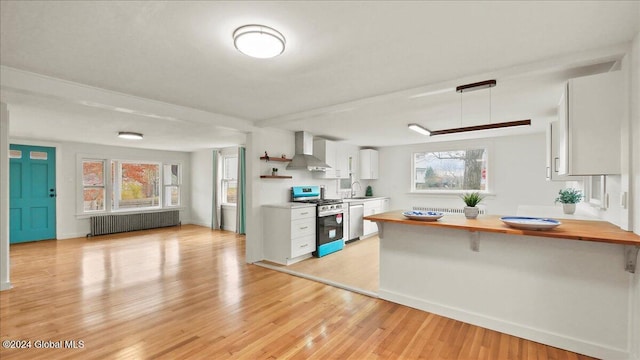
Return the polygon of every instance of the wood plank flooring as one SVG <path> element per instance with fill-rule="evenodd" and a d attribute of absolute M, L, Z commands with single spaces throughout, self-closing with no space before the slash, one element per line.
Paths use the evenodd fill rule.
<path fill-rule="evenodd" d="M 14 288 L 0 293 L 0 336 L 1 340 L 23 340 L 28 349 L 0 349 L 2 359 L 351 359 L 590 359 L 584 356 L 499 333 L 388 302 L 292 276 L 244 262 L 244 237 L 187 224 L 181 228 L 171 228 L 110 236 L 11 245 L 11 280 Z M 40 340 L 63 348 L 36 348 Z M 78 348 L 64 348 L 65 341 L 76 340 Z"/>
<path fill-rule="evenodd" d="M 372 294 L 377 294 L 379 287 L 379 237 L 376 235 L 371 237 L 346 244 L 344 249 L 321 258 L 312 257 L 291 265 L 287 266 L 266 262 L 267 264 L 279 269 L 283 269 L 317 278 L 325 279 L 335 283 L 342 284 L 349 288 L 354 288 Z"/>

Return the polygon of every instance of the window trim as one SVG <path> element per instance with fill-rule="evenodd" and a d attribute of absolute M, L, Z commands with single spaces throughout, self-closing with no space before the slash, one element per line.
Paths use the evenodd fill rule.
<path fill-rule="evenodd" d="M 185 208 L 182 200 L 184 199 L 183 188 L 184 164 L 182 161 L 162 161 L 133 157 L 124 160 L 118 157 L 104 156 L 94 154 L 80 153 L 76 155 L 76 219 L 83 219 L 95 216 L 113 214 L 125 214 L 142 213 L 159 212 L 168 209 L 176 209 L 180 210 Z M 154 207 L 115 209 L 111 209 L 113 186 L 111 176 L 111 165 L 113 161 L 117 161 L 129 163 L 137 163 L 158 164 L 160 167 L 159 202 L 159 206 Z M 83 180 L 83 160 L 98 161 L 103 161 L 105 165 L 104 173 L 105 193 L 104 210 L 84 211 Z M 164 186 L 164 165 L 178 165 L 180 174 L 178 187 L 179 191 L 180 204 L 172 206 L 165 206 L 163 196 Z"/>
<path fill-rule="evenodd" d="M 162 191 L 163 197 L 166 192 L 167 188 L 176 186 L 178 189 L 178 200 L 179 200 L 177 205 L 172 205 L 167 202 L 169 200 L 166 198 L 163 199 L 162 208 L 179 208 L 182 204 L 182 188 L 183 168 L 182 164 L 175 162 L 170 162 L 166 163 L 161 163 L 161 175 Z M 176 184 L 170 183 L 168 184 L 164 182 L 165 176 L 165 167 L 174 165 L 178 165 L 178 180 Z"/>
<path fill-rule="evenodd" d="M 238 203 L 227 202 L 227 200 L 225 184 L 234 181 L 236 182 L 236 190 L 238 181 L 237 176 L 237 172 L 235 178 L 224 178 L 225 170 L 225 159 L 230 158 L 235 158 L 238 163 L 238 153 L 230 153 L 228 154 L 221 154 L 221 165 L 220 188 L 221 194 L 220 201 L 220 205 L 231 206 L 236 206 Z M 238 165 L 236 162 L 236 169 Z"/>
<path fill-rule="evenodd" d="M 115 198 L 113 195 L 111 196 L 111 207 L 109 208 L 110 212 L 115 213 L 120 213 L 124 210 L 128 211 L 135 210 L 139 211 L 164 209 L 163 202 L 163 195 L 161 190 L 163 183 L 162 173 L 163 169 L 163 162 L 140 160 L 133 160 L 111 159 L 110 164 L 109 170 L 111 170 L 111 166 L 113 166 L 114 162 L 118 165 L 121 170 L 123 164 L 134 164 L 157 165 L 159 171 L 158 198 L 158 205 L 154 206 L 139 207 L 133 208 L 129 208 L 123 209 L 119 207 L 113 210 L 113 205 Z M 111 194 L 113 194 L 116 184 L 112 184 L 112 189 Z"/>
<path fill-rule="evenodd" d="M 494 147 L 487 143 L 472 143 L 470 144 L 461 144 L 459 147 L 454 144 L 448 144 L 444 146 L 433 146 L 426 148 L 411 150 L 410 157 L 410 172 L 411 174 L 409 188 L 409 194 L 414 195 L 441 195 L 458 196 L 467 192 L 476 191 L 486 195 L 493 195 L 494 188 L 493 185 L 493 162 L 492 155 Z M 486 186 L 485 190 L 420 190 L 416 189 L 415 185 L 416 170 L 414 161 L 416 153 L 442 152 L 451 151 L 473 150 L 476 149 L 483 149 L 486 151 L 487 163 L 486 167 L 487 171 Z"/>
<path fill-rule="evenodd" d="M 80 191 L 80 208 L 83 214 L 100 214 L 105 212 L 107 208 L 108 188 L 108 174 L 106 165 L 107 161 L 104 159 L 89 157 L 84 158 L 80 159 L 80 185 L 79 183 Z M 98 186 L 94 185 L 90 186 L 84 186 L 84 162 L 102 162 L 103 170 L 102 168 L 103 177 L 102 182 L 102 186 Z M 104 193 L 103 209 L 99 210 L 85 210 L 84 205 L 84 191 L 88 188 L 99 188 L 103 189 Z"/>

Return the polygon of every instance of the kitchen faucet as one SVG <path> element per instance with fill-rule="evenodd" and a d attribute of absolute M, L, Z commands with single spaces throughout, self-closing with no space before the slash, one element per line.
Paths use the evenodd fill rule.
<path fill-rule="evenodd" d="M 351 187 L 351 197 L 353 198 L 356 194 L 355 190 L 354 189 L 354 185 L 357 184 L 359 188 L 360 192 L 362 190 L 361 185 L 359 182 L 360 181 L 355 181 L 351 184 L 350 189 Z"/>

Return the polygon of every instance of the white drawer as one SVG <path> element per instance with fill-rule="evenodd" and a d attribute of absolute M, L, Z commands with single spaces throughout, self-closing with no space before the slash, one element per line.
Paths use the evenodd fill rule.
<path fill-rule="evenodd" d="M 304 236 L 309 235 L 315 235 L 315 229 L 316 221 L 315 217 L 311 218 L 293 220 L 291 223 L 291 238 L 293 239 Z"/>
<path fill-rule="evenodd" d="M 306 218 L 315 218 L 316 214 L 316 208 L 314 207 L 303 207 L 305 208 L 301 208 L 291 209 L 291 220 L 294 220 Z"/>
<path fill-rule="evenodd" d="M 293 239 L 292 242 L 291 254 L 291 258 L 293 258 L 310 253 L 316 250 L 315 237 L 315 233 L 314 235 L 306 236 L 298 238 Z"/>

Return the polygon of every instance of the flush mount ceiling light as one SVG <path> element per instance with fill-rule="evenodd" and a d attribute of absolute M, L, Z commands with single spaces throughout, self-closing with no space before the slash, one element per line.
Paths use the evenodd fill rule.
<path fill-rule="evenodd" d="M 423 135 L 427 135 L 427 136 L 431 135 L 431 132 L 427 129 L 417 124 L 410 124 L 409 123 L 408 128 Z"/>
<path fill-rule="evenodd" d="M 518 126 L 531 125 L 531 119 L 513 121 L 497 123 L 491 123 L 491 92 L 489 95 L 489 124 L 472 126 L 463 127 L 448 129 L 430 131 L 430 136 L 440 135 L 464 132 L 484 130 Z M 479 82 L 457 86 L 456 91 L 462 94 L 462 93 L 467 92 L 484 89 L 489 89 L 497 85 L 496 80 L 487 80 Z M 462 97 L 461 99 L 461 105 L 462 103 Z M 462 119 L 462 112 L 461 117 Z"/>
<path fill-rule="evenodd" d="M 139 140 L 143 139 L 143 134 L 134 132 L 119 131 L 121 132 L 118 132 L 118 137 L 120 138 L 132 140 Z"/>
<path fill-rule="evenodd" d="M 280 55 L 284 52 L 286 42 L 284 37 L 281 33 L 274 29 L 263 25 L 246 25 L 236 29 L 233 34 L 234 45 L 238 50 L 244 54 L 252 57 L 261 59 L 270 58 Z"/>

